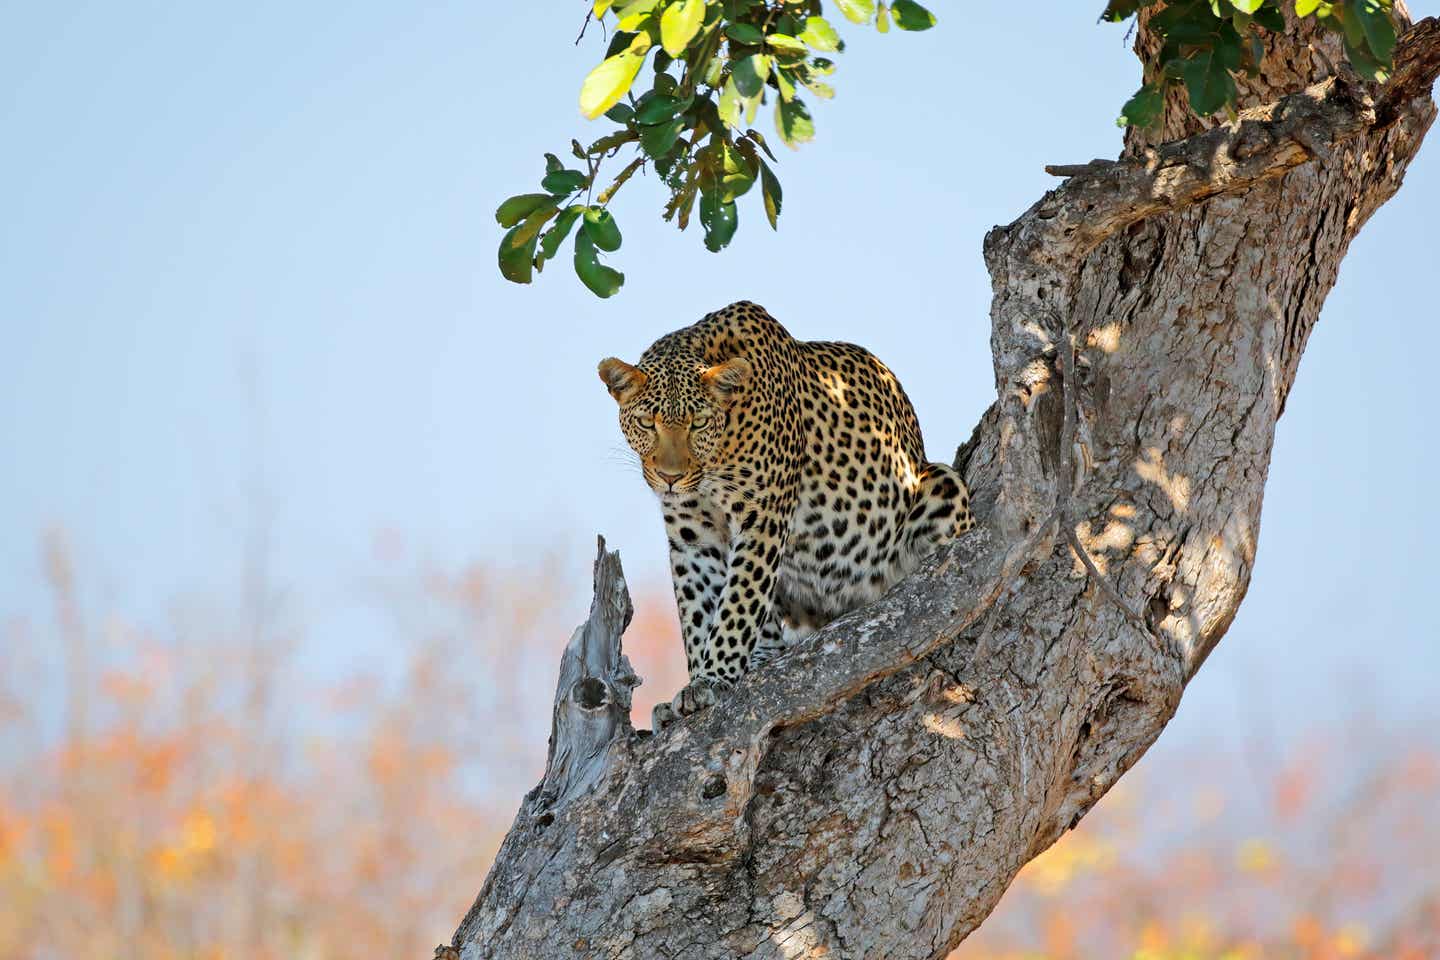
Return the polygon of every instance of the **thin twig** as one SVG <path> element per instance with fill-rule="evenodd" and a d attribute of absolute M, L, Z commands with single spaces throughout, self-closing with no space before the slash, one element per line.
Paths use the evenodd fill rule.
<path fill-rule="evenodd" d="M 594 184 L 600 168 L 603 157 L 598 157 L 593 159 L 587 155 L 585 161 L 587 165 L 588 175 L 586 186 L 586 197 L 585 202 L 587 206 L 592 205 Z"/>
<path fill-rule="evenodd" d="M 619 173 L 611 184 L 599 194 L 597 200 L 600 205 L 606 205 L 618 190 L 646 161 L 647 157 L 643 154 L 633 160 Z"/>

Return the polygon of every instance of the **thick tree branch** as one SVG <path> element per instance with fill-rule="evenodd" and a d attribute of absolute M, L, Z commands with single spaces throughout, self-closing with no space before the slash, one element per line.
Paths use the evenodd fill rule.
<path fill-rule="evenodd" d="M 987 236 L 997 397 L 959 459 L 984 526 L 936 556 L 875 604 L 843 618 L 742 682 L 723 702 L 652 737 L 634 733 L 614 710 L 629 693 L 619 639 L 628 607 L 617 563 L 597 562 L 597 605 L 567 651 L 546 781 L 526 798 L 478 898 L 449 948 L 464 960 L 484 958 L 940 958 L 983 920 L 1022 865 L 1071 827 L 1148 748 L 1173 713 L 1185 683 L 1229 626 L 1249 584 L 1275 423 L 1341 256 L 1367 217 L 1395 192 L 1435 113 L 1427 88 L 1440 66 L 1440 31 L 1428 20 L 1404 36 L 1393 85 L 1376 92 L 1339 79 L 1315 85 L 1303 43 L 1267 51 L 1269 85 L 1305 91 L 1243 112 L 1241 121 L 1154 149 L 1150 158 L 1087 165 L 1013 223 Z"/>

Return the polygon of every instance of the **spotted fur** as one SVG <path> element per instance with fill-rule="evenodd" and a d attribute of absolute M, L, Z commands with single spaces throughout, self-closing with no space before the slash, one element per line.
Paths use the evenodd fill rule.
<path fill-rule="evenodd" d="M 853 344 L 797 341 L 762 308 L 743 300 L 656 341 L 634 367 L 611 357 L 598 370 L 618 404 L 621 426 L 662 506 L 691 685 L 727 686 L 753 665 L 777 654 L 787 641 L 879 596 L 940 545 L 974 526 L 965 484 L 950 466 L 926 462 L 919 424 L 907 396 L 891 371 L 866 350 Z"/>

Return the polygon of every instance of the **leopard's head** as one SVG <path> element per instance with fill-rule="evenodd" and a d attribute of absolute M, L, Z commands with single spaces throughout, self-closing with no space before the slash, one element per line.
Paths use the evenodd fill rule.
<path fill-rule="evenodd" d="M 619 420 L 626 440 L 639 457 L 646 482 L 660 496 L 692 490 L 709 474 L 724 464 L 732 451 L 727 430 L 733 409 L 752 377 L 752 365 L 740 356 L 712 366 L 694 354 L 680 353 L 651 357 L 648 353 L 636 367 L 615 358 L 607 358 L 599 363 L 598 374 L 619 406 Z"/>

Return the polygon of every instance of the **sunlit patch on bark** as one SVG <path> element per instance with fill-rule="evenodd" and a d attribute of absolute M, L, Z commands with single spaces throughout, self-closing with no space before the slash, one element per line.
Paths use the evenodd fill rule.
<path fill-rule="evenodd" d="M 926 729 L 932 732 L 950 739 L 965 739 L 965 730 L 957 718 L 943 714 L 931 713 L 925 716 L 923 722 Z"/>
<path fill-rule="evenodd" d="M 1112 322 L 1096 328 L 1089 333 L 1086 342 L 1087 346 L 1099 348 L 1107 354 L 1116 352 L 1119 348 L 1120 336 L 1120 324 Z"/>
<path fill-rule="evenodd" d="M 1175 511 L 1183 514 L 1189 509 L 1191 497 L 1191 481 L 1185 476 L 1169 472 L 1165 465 L 1163 455 L 1157 447 L 1146 448 L 1144 459 L 1137 462 L 1134 469 L 1141 478 L 1157 485 L 1166 495 Z"/>

